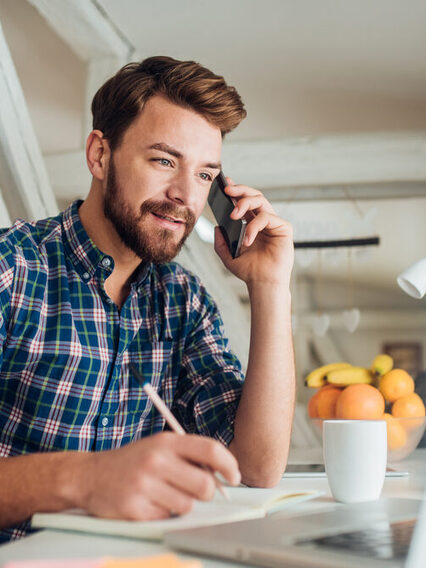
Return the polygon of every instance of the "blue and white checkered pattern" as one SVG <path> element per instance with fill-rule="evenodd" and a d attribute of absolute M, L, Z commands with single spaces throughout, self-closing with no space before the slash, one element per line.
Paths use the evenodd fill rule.
<path fill-rule="evenodd" d="M 17 220 L 11 229 L 0 231 L 0 458 L 35 452 L 76 450 L 91 451 L 115 448 L 164 429 L 164 421 L 129 371 L 129 362 L 133 363 L 151 383 L 187 431 L 213 437 L 228 445 L 233 436 L 233 422 L 242 387 L 243 377 L 240 365 L 223 334 L 221 318 L 213 301 L 196 277 L 175 263 L 141 265 L 131 287 L 131 291 L 120 311 L 105 292 L 104 283 L 114 268 L 113 258 L 104 254 L 93 244 L 82 225 L 78 213 L 79 202 L 75 202 L 61 215 L 34 223 Z M 0 541 L 18 537 L 25 533 L 26 525 L 0 533 Z"/>

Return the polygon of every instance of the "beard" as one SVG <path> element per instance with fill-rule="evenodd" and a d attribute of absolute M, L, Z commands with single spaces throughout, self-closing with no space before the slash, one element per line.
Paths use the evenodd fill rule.
<path fill-rule="evenodd" d="M 106 192 L 104 200 L 104 216 L 110 220 L 124 245 L 135 253 L 138 257 L 147 262 L 162 263 L 171 261 L 179 252 L 195 224 L 196 220 L 195 215 L 184 207 L 180 207 L 168 201 L 157 201 L 150 199 L 143 202 L 138 213 L 135 213 L 131 206 L 123 197 L 123 193 L 117 183 L 115 165 L 112 157 L 109 165 Z M 175 232 L 161 227 L 152 227 L 148 229 L 144 227 L 144 220 L 149 218 L 151 214 L 163 216 L 169 216 L 181 219 L 185 222 L 183 235 L 177 242 Z"/>

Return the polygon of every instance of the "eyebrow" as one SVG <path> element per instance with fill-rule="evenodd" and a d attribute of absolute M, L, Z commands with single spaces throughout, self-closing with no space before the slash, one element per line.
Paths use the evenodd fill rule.
<path fill-rule="evenodd" d="M 183 154 L 176 149 L 169 145 L 164 143 L 156 143 L 151 145 L 148 149 L 160 150 L 161 151 L 169 154 L 179 159 L 183 158 Z M 208 167 L 208 168 L 221 170 L 221 162 L 213 162 L 211 163 L 206 163 L 201 167 Z"/>

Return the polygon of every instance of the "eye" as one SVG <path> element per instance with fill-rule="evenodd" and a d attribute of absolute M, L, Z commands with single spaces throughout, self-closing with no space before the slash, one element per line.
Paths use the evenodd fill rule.
<path fill-rule="evenodd" d="M 171 161 L 171 160 L 168 159 L 163 157 L 153 157 L 155 158 L 150 158 L 150 161 L 153 162 L 157 163 L 162 166 L 167 167 L 172 167 L 173 165 Z"/>
<path fill-rule="evenodd" d="M 206 181 L 212 181 L 213 178 L 212 177 L 209 173 L 203 172 L 199 174 L 202 179 Z"/>

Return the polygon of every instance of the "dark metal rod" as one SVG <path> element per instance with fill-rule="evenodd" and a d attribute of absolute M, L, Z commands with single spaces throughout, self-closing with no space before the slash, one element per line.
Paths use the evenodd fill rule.
<path fill-rule="evenodd" d="M 349 239 L 343 240 L 321 241 L 308 241 L 294 242 L 295 249 L 322 248 L 354 247 L 363 246 L 380 245 L 380 237 L 370 237 L 368 238 Z"/>

